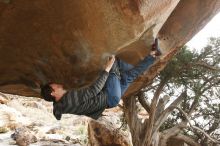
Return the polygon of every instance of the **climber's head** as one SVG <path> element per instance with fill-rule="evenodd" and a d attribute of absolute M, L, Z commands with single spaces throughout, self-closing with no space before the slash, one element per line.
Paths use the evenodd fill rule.
<path fill-rule="evenodd" d="M 66 90 L 64 89 L 62 84 L 52 83 L 48 83 L 42 86 L 41 87 L 41 96 L 47 101 L 51 101 L 49 102 L 54 101 L 52 102 L 57 101 L 66 93 Z"/>

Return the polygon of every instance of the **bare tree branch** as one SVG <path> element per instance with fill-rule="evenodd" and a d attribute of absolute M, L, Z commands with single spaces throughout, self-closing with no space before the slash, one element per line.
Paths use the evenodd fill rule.
<path fill-rule="evenodd" d="M 162 132 L 163 136 L 162 134 L 163 139 L 162 137 L 164 143 L 166 143 L 168 139 L 172 137 L 177 135 L 182 129 L 187 127 L 187 122 L 184 122 L 184 121 L 180 123 L 173 127 Z"/>
<path fill-rule="evenodd" d="M 153 79 L 151 83 L 150 81 L 150 83 L 146 85 L 147 86 L 143 88 L 142 91 L 143 92 L 147 92 L 151 90 L 156 88 L 159 84 L 160 83 L 158 83 L 154 85 L 151 84 L 153 83 Z M 151 85 L 152 86 L 149 86 L 147 85 Z"/>
<path fill-rule="evenodd" d="M 191 146 L 200 146 L 200 144 L 196 142 L 191 138 L 190 137 L 180 133 L 178 135 L 171 137 L 178 140 L 182 140 L 183 141 Z"/>
<path fill-rule="evenodd" d="M 146 144 L 147 145 L 149 145 L 151 143 L 152 137 L 152 133 L 154 133 L 153 130 L 153 126 L 155 122 L 155 117 L 156 107 L 159 97 L 159 96 L 167 81 L 166 79 L 164 80 L 162 80 L 159 85 L 159 86 L 156 91 L 153 98 L 150 109 L 151 109 L 151 111 L 149 115 L 150 119 L 149 117 L 149 121 L 147 127 L 147 131 L 145 135 Z M 144 144 L 145 142 L 145 141 L 143 142 Z"/>
<path fill-rule="evenodd" d="M 159 128 L 164 122 L 167 118 L 168 116 L 173 110 L 176 106 L 180 104 L 180 103 L 187 95 L 186 91 L 185 91 L 174 101 L 173 102 L 173 103 L 163 111 L 155 123 L 154 130 L 156 130 L 156 132 Z"/>
<path fill-rule="evenodd" d="M 213 82 L 211 81 L 216 79 L 216 76 L 211 76 L 209 79 L 207 76 L 205 80 L 203 76 L 204 81 L 205 81 L 201 87 L 201 88 L 205 87 L 206 84 L 210 82 Z"/>
<path fill-rule="evenodd" d="M 214 71 L 220 71 L 220 69 L 216 67 L 210 65 L 204 62 L 198 62 L 194 64 L 196 65 L 194 66 L 200 66 L 207 69 Z"/>
<path fill-rule="evenodd" d="M 164 97 L 159 100 L 156 110 L 155 120 L 159 119 L 158 118 L 164 110 L 165 109 L 165 105 L 167 104 L 170 99 L 171 98 L 167 95 L 164 96 Z"/>
<path fill-rule="evenodd" d="M 145 95 L 144 97 L 144 92 L 140 92 L 137 96 L 138 96 L 138 99 L 140 103 L 147 112 L 150 113 L 150 103 L 147 101 Z"/>
<path fill-rule="evenodd" d="M 215 82 L 212 83 L 201 91 L 203 93 L 207 90 L 216 85 L 220 84 L 220 79 L 218 77 L 217 79 L 216 77 Z"/>
<path fill-rule="evenodd" d="M 151 109 L 154 108 L 155 110 L 159 97 L 159 96 L 162 91 L 162 90 L 166 84 L 167 80 L 164 80 L 160 82 L 159 86 L 156 91 L 153 98 L 151 105 Z M 152 114 L 155 114 L 153 112 L 152 110 Z"/>
<path fill-rule="evenodd" d="M 220 120 L 218 119 L 214 119 L 214 124 L 213 122 L 209 129 L 208 131 L 207 129 L 207 133 L 210 133 L 214 131 L 219 127 L 220 123 L 219 124 Z M 211 123 L 210 121 L 209 123 Z"/>
<path fill-rule="evenodd" d="M 191 116 L 191 115 L 194 111 L 197 106 L 199 101 L 199 100 L 195 97 L 200 95 L 195 95 L 197 96 L 194 96 L 194 99 L 192 104 L 191 105 L 188 115 Z"/>
<path fill-rule="evenodd" d="M 188 116 L 181 108 L 177 107 L 174 107 L 177 109 L 184 115 L 189 124 L 192 128 L 197 130 L 202 133 L 213 142 L 216 143 L 218 143 L 219 145 L 220 141 L 218 141 L 214 139 L 208 134 L 203 130 L 196 126 L 192 125 L 190 120 Z"/>

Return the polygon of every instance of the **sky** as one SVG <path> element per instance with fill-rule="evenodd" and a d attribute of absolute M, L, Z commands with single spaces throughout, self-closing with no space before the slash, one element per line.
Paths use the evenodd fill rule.
<path fill-rule="evenodd" d="M 220 13 L 218 13 L 218 14 L 214 16 L 212 20 L 199 32 L 189 41 L 186 45 L 193 49 L 194 47 L 197 50 L 199 50 L 207 44 L 207 41 L 209 37 L 220 37 Z"/>

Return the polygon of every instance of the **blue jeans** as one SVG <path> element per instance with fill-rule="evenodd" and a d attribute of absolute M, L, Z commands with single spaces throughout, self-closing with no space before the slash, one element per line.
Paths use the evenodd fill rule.
<path fill-rule="evenodd" d="M 141 74 L 152 64 L 154 63 L 155 59 L 155 58 L 149 55 L 150 56 L 147 56 L 140 62 L 135 66 L 132 65 L 124 62 L 121 60 L 117 60 L 118 64 L 121 74 L 121 80 L 113 73 L 109 73 L 109 76 L 107 80 L 105 85 L 105 89 L 107 93 L 108 98 L 107 99 L 107 103 L 109 108 L 111 108 L 117 106 L 121 98 L 131 83 Z"/>

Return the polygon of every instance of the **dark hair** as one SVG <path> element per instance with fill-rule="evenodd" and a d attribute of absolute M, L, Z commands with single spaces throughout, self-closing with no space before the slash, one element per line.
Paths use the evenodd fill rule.
<path fill-rule="evenodd" d="M 53 90 L 51 86 L 49 85 L 52 83 L 48 83 L 44 85 L 41 85 L 41 95 L 44 99 L 45 100 L 50 102 L 54 101 L 53 102 L 55 101 L 55 97 L 51 95 L 51 94 Z"/>

